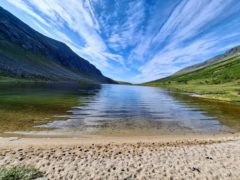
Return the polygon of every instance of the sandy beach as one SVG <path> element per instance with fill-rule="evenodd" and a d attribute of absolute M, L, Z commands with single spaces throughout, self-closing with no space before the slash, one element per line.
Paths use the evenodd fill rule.
<path fill-rule="evenodd" d="M 28 165 L 34 166 L 43 172 L 48 179 L 232 179 L 239 179 L 240 175 L 239 167 L 240 161 L 240 136 L 237 134 L 232 135 L 203 136 L 156 137 L 152 136 L 148 137 L 95 137 L 71 138 L 0 138 L 0 167 L 8 167 Z"/>

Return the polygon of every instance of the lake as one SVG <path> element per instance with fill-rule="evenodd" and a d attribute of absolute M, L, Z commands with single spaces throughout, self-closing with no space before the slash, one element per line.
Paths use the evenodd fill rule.
<path fill-rule="evenodd" d="M 235 132 L 240 130 L 240 105 L 211 101 L 183 94 L 170 92 L 169 90 L 153 87 L 132 86 L 124 85 L 92 85 L 62 84 L 39 84 L 17 85 L 6 85 L 0 85 L 0 130 L 1 136 L 39 136 L 50 137 L 54 136 L 75 137 L 89 135 L 118 136 L 128 136 L 178 134 L 197 134 Z"/>

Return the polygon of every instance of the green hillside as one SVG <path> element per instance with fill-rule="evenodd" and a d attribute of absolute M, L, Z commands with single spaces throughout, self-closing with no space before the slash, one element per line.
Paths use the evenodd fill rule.
<path fill-rule="evenodd" d="M 19 82 L 26 81 L 36 81 L 56 79 L 57 77 L 61 77 L 62 80 L 67 80 L 71 78 L 69 77 L 75 78 L 76 74 L 54 62 L 55 61 L 50 61 L 46 58 L 40 54 L 39 54 L 24 50 L 24 49 L 12 43 L 4 42 L 3 44 L 0 40 L 0 53 L 1 57 L 0 62 L 0 82 L 9 80 L 11 82 L 15 81 Z M 80 81 L 80 76 L 79 79 Z"/>
<path fill-rule="evenodd" d="M 228 101 L 240 102 L 240 56 L 236 56 L 225 61 L 217 63 L 201 69 L 191 72 L 178 75 L 174 75 L 158 80 L 143 84 L 145 85 L 165 87 L 179 91 L 194 93 L 202 97 L 213 99 Z"/>
<path fill-rule="evenodd" d="M 7 11 L 0 7 L 0 82 L 8 82 L 39 81 L 64 82 L 69 81 L 74 82 L 105 83 L 115 83 L 114 81 L 106 77 L 93 65 L 83 58 L 79 56 L 74 52 L 65 44 L 45 36 L 36 31 L 16 17 Z"/>

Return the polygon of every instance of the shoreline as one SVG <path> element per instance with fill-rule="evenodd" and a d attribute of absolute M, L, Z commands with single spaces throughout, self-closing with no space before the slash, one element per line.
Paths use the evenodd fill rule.
<path fill-rule="evenodd" d="M 236 96 L 234 100 L 234 98 L 227 98 L 220 96 L 223 94 L 216 92 L 208 91 L 200 93 L 198 90 L 194 90 L 186 88 L 183 84 L 180 84 L 181 87 L 175 87 L 167 85 L 161 84 L 159 85 L 140 85 L 138 86 L 149 87 L 153 87 L 165 89 L 170 91 L 174 93 L 178 93 L 187 95 L 194 98 L 199 98 L 203 100 L 208 100 L 214 102 L 218 102 L 231 104 L 240 105 L 240 101 L 238 100 L 236 100 L 236 98 L 238 99 L 239 97 L 240 96 Z M 212 85 L 213 87 L 215 86 L 213 85 Z M 215 87 L 216 89 L 218 88 L 216 87 Z M 175 86 L 177 86 L 176 84 Z"/>
<path fill-rule="evenodd" d="M 212 142 L 222 142 L 230 140 L 234 140 L 236 138 L 240 138 L 240 132 L 230 133 L 201 134 L 180 134 L 175 135 L 173 134 L 165 135 L 167 134 L 160 135 L 126 136 L 112 136 L 90 135 L 85 135 L 73 137 L 69 136 L 64 137 L 58 137 L 51 136 L 53 137 L 39 136 L 25 136 L 21 137 L 17 136 L 8 137 L 0 136 L 0 149 L 18 146 L 22 147 L 33 146 L 46 146 L 77 145 L 87 145 L 96 144 L 103 145 L 111 143 L 117 144 L 132 143 L 150 143 L 155 142 L 164 144 L 171 143 L 177 143 L 182 142 L 179 144 L 186 142 L 203 142 L 207 143 L 211 141 Z"/>
<path fill-rule="evenodd" d="M 182 136 L 167 136 L 121 137 L 104 137 L 96 136 L 76 138 L 0 138 L 0 167 L 32 166 L 40 170 L 49 179 L 145 179 L 173 179 L 177 178 L 190 179 L 202 178 L 215 179 L 237 179 L 240 175 L 238 168 L 240 161 L 240 133 L 231 134 L 202 135 Z"/>

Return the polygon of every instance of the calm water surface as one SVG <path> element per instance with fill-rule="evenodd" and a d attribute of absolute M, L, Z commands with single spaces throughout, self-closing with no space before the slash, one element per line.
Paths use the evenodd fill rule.
<path fill-rule="evenodd" d="M 163 134 L 210 133 L 235 132 L 240 130 L 240 106 L 238 105 L 208 101 L 186 95 L 173 93 L 163 89 L 152 87 L 148 87 L 117 85 L 103 85 L 87 86 L 55 84 L 48 85 L 11 86 L 0 86 L 0 131 L 3 136 L 22 135 L 59 136 L 70 136 L 99 135 L 159 135 Z"/>

